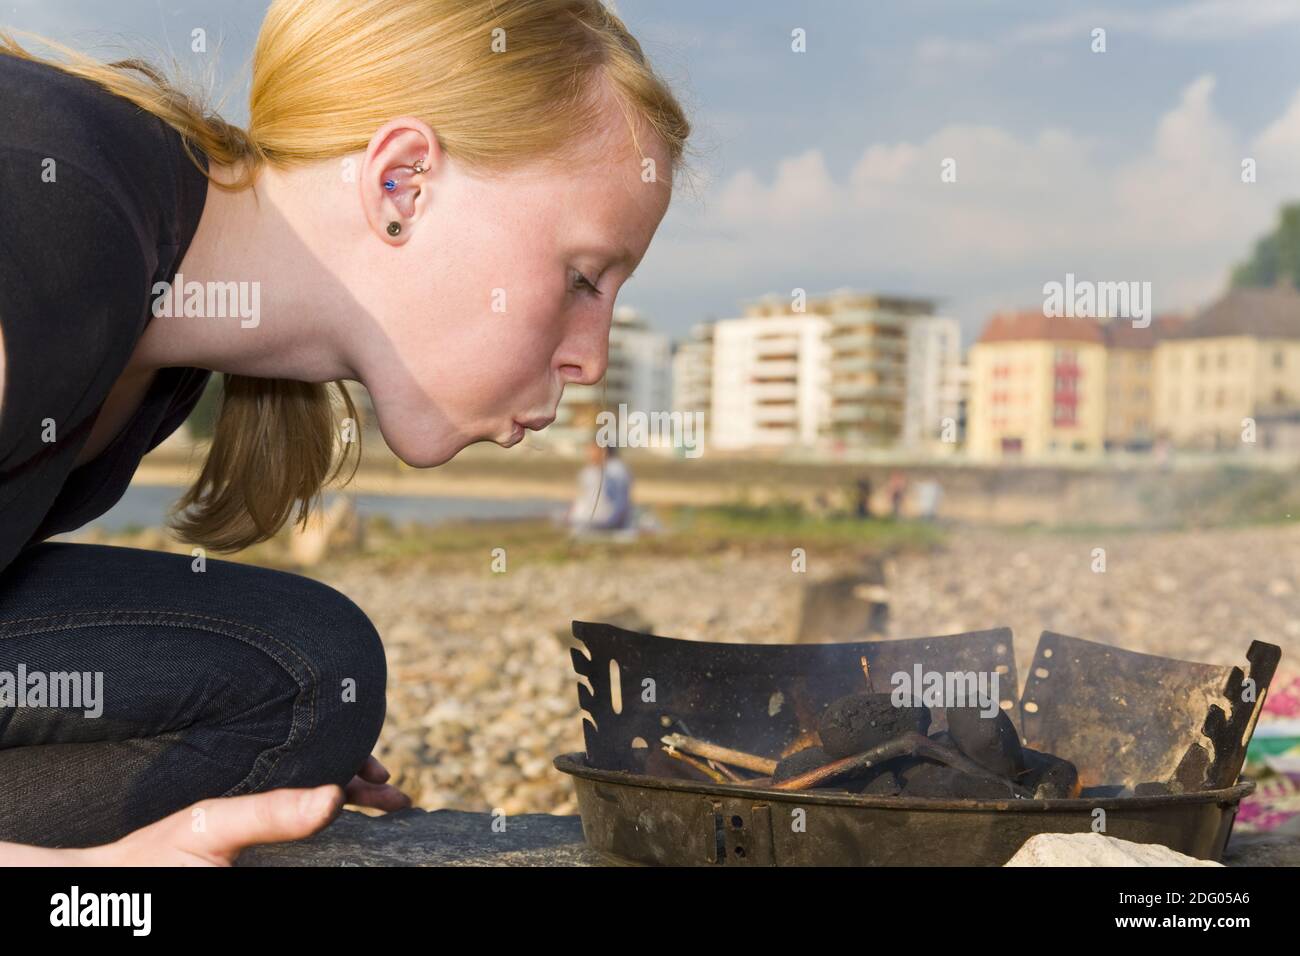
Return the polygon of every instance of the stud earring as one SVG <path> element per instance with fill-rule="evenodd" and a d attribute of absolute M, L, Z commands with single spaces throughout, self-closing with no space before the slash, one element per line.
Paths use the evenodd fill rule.
<path fill-rule="evenodd" d="M 383 185 L 386 190 L 391 191 L 395 189 L 396 185 L 395 181 L 390 179 L 385 181 Z"/>
<path fill-rule="evenodd" d="M 390 236 L 397 236 L 401 230 L 401 224 L 396 221 L 391 221 L 387 227 L 387 231 Z"/>

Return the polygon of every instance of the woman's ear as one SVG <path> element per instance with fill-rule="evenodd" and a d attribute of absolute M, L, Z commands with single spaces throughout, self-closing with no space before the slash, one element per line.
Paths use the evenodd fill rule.
<path fill-rule="evenodd" d="M 401 244 L 414 228 L 424 205 L 420 200 L 442 160 L 436 137 L 429 126 L 415 117 L 401 117 L 390 121 L 378 130 L 370 142 L 362 168 L 360 187 L 365 214 L 372 229 L 391 244 Z"/>

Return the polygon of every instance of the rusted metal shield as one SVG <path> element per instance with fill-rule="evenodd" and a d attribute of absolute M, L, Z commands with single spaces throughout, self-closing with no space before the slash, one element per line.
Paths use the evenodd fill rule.
<path fill-rule="evenodd" d="M 1076 765 L 1082 786 L 1132 787 L 1144 783 L 1167 783 L 1176 792 L 1224 788 L 1234 784 L 1243 764 L 1249 739 L 1281 654 L 1278 646 L 1253 641 L 1247 653 L 1250 669 L 1202 664 L 1150 655 L 1046 631 L 1041 636 L 1020 702 L 1019 727 L 1028 746 L 1065 757 Z"/>
<path fill-rule="evenodd" d="M 591 767 L 647 773 L 646 760 L 660 755 L 659 739 L 665 734 L 679 732 L 774 759 L 799 734 L 813 729 L 824 707 L 835 698 L 867 689 L 860 659 L 868 660 L 874 691 L 892 691 L 892 676 L 899 673 L 997 673 L 1000 705 L 1013 714 L 1018 686 L 1011 632 L 1006 628 L 935 637 L 828 644 L 747 644 L 688 641 L 622 629 L 609 624 L 572 621 L 572 635 L 587 648 L 587 655 L 576 649 L 571 652 L 574 668 L 581 678 L 578 689 L 580 705 L 591 720 L 583 719 L 586 750 Z M 945 727 L 942 712 L 936 712 L 931 732 Z M 611 690 L 618 683 L 617 708 Z"/>

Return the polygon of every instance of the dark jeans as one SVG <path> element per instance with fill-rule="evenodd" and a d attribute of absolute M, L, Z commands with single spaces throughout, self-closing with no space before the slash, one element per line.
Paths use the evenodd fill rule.
<path fill-rule="evenodd" d="M 0 840 L 54 847 L 87 846 L 107 842 L 204 798 L 349 781 L 375 744 L 385 717 L 386 660 L 380 638 L 366 615 L 348 598 L 321 583 L 289 573 L 210 559 L 200 573 L 189 556 L 85 544 L 45 543 L 22 553 L 0 576 Z M 101 714 L 83 698 L 78 706 L 37 706 L 32 674 L 91 674 L 81 686 L 94 695 L 94 675 L 102 675 Z M 11 689 L 22 665 L 26 668 L 27 702 L 5 699 L 6 671 Z M 64 682 L 62 697 L 44 702 L 68 704 L 71 686 Z"/>

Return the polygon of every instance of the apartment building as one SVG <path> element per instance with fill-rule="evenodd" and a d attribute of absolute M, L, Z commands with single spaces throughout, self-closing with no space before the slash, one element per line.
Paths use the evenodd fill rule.
<path fill-rule="evenodd" d="M 1300 406 L 1300 293 L 1289 287 L 1231 290 L 1156 345 L 1155 358 L 1157 384 L 1154 411 L 1156 435 L 1184 447 L 1222 449 L 1241 447 L 1244 419 L 1275 419 Z"/>
<path fill-rule="evenodd" d="M 886 446 L 896 444 L 902 437 L 907 394 L 909 328 L 916 318 L 933 315 L 934 301 L 840 290 L 809 302 L 809 311 L 827 317 L 829 416 L 822 430 L 823 438 L 860 446 Z"/>
<path fill-rule="evenodd" d="M 712 375 L 709 423 L 710 447 L 723 450 L 772 449 L 814 444 L 827 413 L 826 378 L 827 349 L 825 339 L 828 323 L 821 315 L 795 314 L 754 315 L 718 321 L 714 327 L 712 349 Z"/>
<path fill-rule="evenodd" d="M 714 335 L 712 399 L 714 447 L 763 447 L 836 443 L 878 446 L 895 444 L 902 435 L 907 395 L 909 323 L 933 312 L 933 301 L 840 290 L 803 300 L 797 312 L 790 299 L 770 295 L 746 305 L 743 317 L 718 321 Z M 935 387 L 952 377 L 938 372 Z"/>
<path fill-rule="evenodd" d="M 1174 334 L 1184 323 L 1180 317 L 1156 317 L 1147 327 L 1135 327 L 1130 320 L 1116 319 L 1104 322 L 1102 326 L 1106 347 L 1106 420 L 1104 444 L 1107 450 L 1145 451 L 1151 448 L 1156 438 L 1155 408 L 1157 388 L 1156 346 L 1160 340 Z"/>
<path fill-rule="evenodd" d="M 1101 323 L 1091 319 L 1044 316 L 1041 310 L 995 314 L 970 351 L 970 391 L 966 446 L 972 458 L 984 460 L 1060 458 L 1102 452 L 1105 438 L 1107 354 Z"/>
<path fill-rule="evenodd" d="M 954 450 L 964 439 L 966 405 L 967 371 L 962 359 L 960 326 L 956 319 L 934 316 L 917 316 L 908 322 L 906 385 L 902 439 L 904 446 L 916 450 Z"/>
<path fill-rule="evenodd" d="M 671 367 L 672 391 L 672 410 L 685 413 L 702 412 L 706 439 L 708 435 L 712 406 L 713 354 L 714 322 L 701 322 L 692 327 L 689 339 L 676 344 L 672 354 Z"/>

